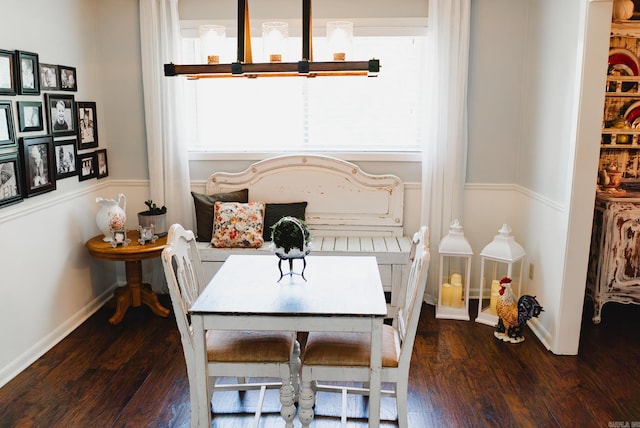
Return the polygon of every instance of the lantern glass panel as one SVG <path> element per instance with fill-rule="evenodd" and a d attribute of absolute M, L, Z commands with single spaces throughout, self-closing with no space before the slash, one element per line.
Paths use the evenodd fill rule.
<path fill-rule="evenodd" d="M 496 316 L 496 304 L 498 300 L 500 287 L 499 280 L 506 276 L 512 279 L 512 291 L 515 299 L 519 299 L 522 269 L 522 259 L 512 263 L 508 263 L 492 260 L 484 260 L 484 269 L 482 281 L 482 299 L 481 312 L 486 312 Z"/>

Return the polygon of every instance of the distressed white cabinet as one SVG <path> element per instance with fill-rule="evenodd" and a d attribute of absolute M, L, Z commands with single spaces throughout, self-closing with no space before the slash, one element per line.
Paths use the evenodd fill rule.
<path fill-rule="evenodd" d="M 640 304 L 640 195 L 629 194 L 624 198 L 609 197 L 605 194 L 599 194 L 596 199 L 587 282 L 587 295 L 593 300 L 594 306 L 593 323 L 600 324 L 602 308 L 605 303 L 614 302 L 629 304 Z"/>

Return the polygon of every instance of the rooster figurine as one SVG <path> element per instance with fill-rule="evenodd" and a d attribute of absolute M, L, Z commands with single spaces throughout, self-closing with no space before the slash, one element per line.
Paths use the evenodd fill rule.
<path fill-rule="evenodd" d="M 524 336 L 522 335 L 523 329 L 529 319 L 540 316 L 538 315 L 544 310 L 534 296 L 525 295 L 521 296 L 516 305 L 511 289 L 511 279 L 507 277 L 503 277 L 500 281 L 499 297 L 496 306 L 496 311 L 499 318 L 498 323 L 495 328 L 494 336 L 503 341 L 513 343 L 519 343 L 525 340 Z"/>

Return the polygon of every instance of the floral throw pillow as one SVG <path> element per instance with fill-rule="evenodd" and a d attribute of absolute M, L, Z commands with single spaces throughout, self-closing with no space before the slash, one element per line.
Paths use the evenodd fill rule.
<path fill-rule="evenodd" d="M 218 202 L 214 203 L 213 230 L 211 243 L 214 247 L 221 248 L 232 248 L 236 247 L 251 248 L 258 248 L 262 246 L 264 242 L 263 235 L 265 204 L 262 202 L 250 202 L 246 203 L 234 202 Z"/>

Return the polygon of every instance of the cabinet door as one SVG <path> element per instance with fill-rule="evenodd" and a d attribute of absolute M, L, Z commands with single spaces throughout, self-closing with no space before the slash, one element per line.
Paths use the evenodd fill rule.
<path fill-rule="evenodd" d="M 610 247 L 612 259 L 611 268 L 607 273 L 607 286 L 609 293 L 636 294 L 640 295 L 640 207 L 634 204 L 624 203 L 613 203 L 610 209 L 613 214 L 609 230 L 611 232 Z"/>

